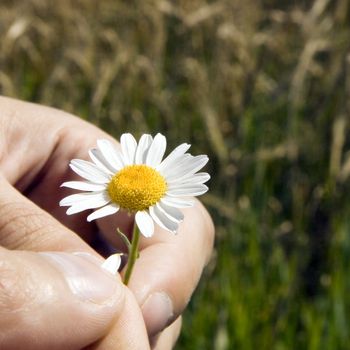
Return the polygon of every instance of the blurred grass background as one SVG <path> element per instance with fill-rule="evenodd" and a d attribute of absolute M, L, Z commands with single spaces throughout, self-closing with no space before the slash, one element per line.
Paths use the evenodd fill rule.
<path fill-rule="evenodd" d="M 349 116 L 350 110 L 350 0 L 277 1 L 225 0 L 210 1 L 200 0 L 155 1 L 79 0 L 0 0 L 0 94 L 46 104 L 74 113 L 98 125 L 117 137 L 123 132 L 130 131 L 138 135 L 145 132 L 166 134 L 171 148 L 182 142 L 191 142 L 193 154 L 207 153 L 211 160 L 207 169 L 212 175 L 211 192 L 202 198 L 215 219 L 217 231 L 216 250 L 185 315 L 183 331 L 176 349 L 312 349 L 350 349 L 350 158 Z"/>

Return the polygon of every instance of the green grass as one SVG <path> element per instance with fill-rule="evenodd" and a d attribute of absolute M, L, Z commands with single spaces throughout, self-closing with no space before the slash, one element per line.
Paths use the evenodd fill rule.
<path fill-rule="evenodd" d="M 217 237 L 214 255 L 185 314 L 183 331 L 176 349 L 277 349 L 348 349 L 350 342 L 350 178 L 350 140 L 349 136 L 350 86 L 350 0 L 278 1 L 222 0 L 121 2 L 113 0 L 97 1 L 1 1 L 0 8 L 0 90 L 2 94 L 51 105 L 72 112 L 100 126 L 117 137 L 126 130 L 137 133 L 162 131 L 168 138 L 171 147 L 183 141 L 192 143 L 194 153 L 207 153 L 211 160 L 207 169 L 212 175 L 209 194 L 202 198 L 216 221 Z"/>

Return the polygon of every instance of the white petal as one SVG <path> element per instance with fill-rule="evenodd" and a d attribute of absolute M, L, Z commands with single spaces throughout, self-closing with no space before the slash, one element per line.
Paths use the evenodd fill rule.
<path fill-rule="evenodd" d="M 189 149 L 191 145 L 184 143 L 174 149 L 160 164 L 157 168 L 157 170 L 162 171 L 164 171 L 167 167 L 172 165 L 173 163 L 179 159 L 179 157 L 183 156 L 188 149 Z"/>
<path fill-rule="evenodd" d="M 138 211 L 135 216 L 135 220 L 138 227 L 143 235 L 143 236 L 147 237 L 147 238 L 152 236 L 154 232 L 154 223 L 150 215 L 145 211 Z"/>
<path fill-rule="evenodd" d="M 89 155 L 92 161 L 102 170 L 106 173 L 113 175 L 117 170 L 108 163 L 103 156 L 101 151 L 98 149 L 94 148 L 89 150 Z"/>
<path fill-rule="evenodd" d="M 101 152 L 105 160 L 110 164 L 113 169 L 118 170 L 122 169 L 125 165 L 125 164 L 122 157 L 120 152 L 114 144 L 108 140 L 106 139 L 101 139 L 97 140 L 97 145 Z"/>
<path fill-rule="evenodd" d="M 114 214 L 119 211 L 119 206 L 113 203 L 105 206 L 95 211 L 87 217 L 87 221 L 90 222 L 97 219 Z"/>
<path fill-rule="evenodd" d="M 172 188 L 169 188 L 166 194 L 169 196 L 198 196 L 203 194 L 208 191 L 208 187 L 207 186 L 203 184 L 195 185 L 190 184 L 188 185 L 182 185 L 181 187 L 170 189 Z"/>
<path fill-rule="evenodd" d="M 108 201 L 104 201 L 106 202 L 99 203 L 95 201 L 96 202 L 80 202 L 75 204 L 68 208 L 68 209 L 66 212 L 67 215 L 70 215 L 82 212 L 83 211 L 90 209 L 93 209 L 98 208 L 107 204 L 108 204 Z"/>
<path fill-rule="evenodd" d="M 60 206 L 68 206 L 73 205 L 77 203 L 89 200 L 101 200 L 106 198 L 106 193 L 103 193 L 106 191 L 98 191 L 94 192 L 87 192 L 75 194 L 70 195 L 64 198 L 59 202 Z"/>
<path fill-rule="evenodd" d="M 180 182 L 181 183 L 174 183 L 168 184 L 167 191 L 170 191 L 182 189 L 200 188 L 206 188 L 207 190 L 207 186 L 203 184 L 184 183 Z"/>
<path fill-rule="evenodd" d="M 194 206 L 194 201 L 189 200 L 185 200 L 181 198 L 179 198 L 166 196 L 160 200 L 164 204 L 178 208 L 183 208 L 190 207 Z"/>
<path fill-rule="evenodd" d="M 86 197 L 86 198 L 77 197 L 73 198 L 73 196 L 80 196 L 84 194 L 81 194 L 69 196 L 63 199 L 60 203 L 61 206 L 65 206 L 70 205 L 66 203 L 72 202 L 72 203 L 70 207 L 67 211 L 67 215 L 75 214 L 88 209 L 93 209 L 101 207 L 109 203 L 110 201 L 106 194 L 103 195 L 102 196 L 100 192 L 98 195 L 93 195 L 89 193 L 85 193 Z"/>
<path fill-rule="evenodd" d="M 160 163 L 164 155 L 166 147 L 166 138 L 162 134 L 158 133 L 155 137 L 148 151 L 147 157 L 146 160 L 146 164 L 152 167 L 157 167 Z"/>
<path fill-rule="evenodd" d="M 84 178 L 94 183 L 104 184 L 109 182 L 110 176 L 106 173 L 101 170 L 94 164 L 87 161 L 82 160 L 78 159 L 73 159 L 70 164 L 71 169 L 79 175 Z"/>
<path fill-rule="evenodd" d="M 78 190 L 87 191 L 101 191 L 105 189 L 106 187 L 105 185 L 101 184 L 96 184 L 87 182 L 79 181 L 68 181 L 70 182 L 66 182 L 62 183 L 61 187 L 65 187 Z"/>
<path fill-rule="evenodd" d="M 157 203 L 156 206 L 167 216 L 173 221 L 177 223 L 179 223 L 184 220 L 184 216 L 182 212 L 176 208 L 169 206 L 163 203 Z"/>
<path fill-rule="evenodd" d="M 134 164 L 134 159 L 137 146 L 137 143 L 134 137 L 129 133 L 126 133 L 121 135 L 120 141 L 122 150 L 126 164 L 126 165 L 130 165 Z"/>
<path fill-rule="evenodd" d="M 104 261 L 101 266 L 104 269 L 114 275 L 116 275 L 121 264 L 121 255 L 123 254 L 113 254 Z"/>
<path fill-rule="evenodd" d="M 194 157 L 191 155 L 186 153 L 177 158 L 176 161 L 171 164 L 161 171 L 162 175 L 166 177 L 172 176 L 175 172 L 177 172 L 183 168 L 187 163 L 192 162 Z"/>
<path fill-rule="evenodd" d="M 209 161 L 208 157 L 204 155 L 199 155 L 201 156 L 192 157 L 192 159 L 188 159 L 168 176 L 166 176 L 166 180 L 169 182 L 173 181 L 175 178 L 179 182 L 184 178 L 189 176 L 195 173 L 203 167 Z"/>
<path fill-rule="evenodd" d="M 147 154 L 150 146 L 153 140 L 152 136 L 148 134 L 145 134 L 141 136 L 141 137 L 138 144 L 135 156 L 135 164 L 144 164 L 146 160 Z"/>
<path fill-rule="evenodd" d="M 196 184 L 202 184 L 206 182 L 210 179 L 210 175 L 207 173 L 203 173 L 197 173 L 193 175 L 183 176 L 181 180 L 177 179 L 179 178 L 174 179 L 171 181 L 167 180 L 167 181 L 169 184 L 176 183 L 189 184 L 187 183 Z"/>
<path fill-rule="evenodd" d="M 178 224 L 169 219 L 168 217 L 155 206 L 151 207 L 150 207 L 149 211 L 151 216 L 156 223 L 161 227 L 166 230 L 173 233 L 176 233 L 178 228 Z"/>

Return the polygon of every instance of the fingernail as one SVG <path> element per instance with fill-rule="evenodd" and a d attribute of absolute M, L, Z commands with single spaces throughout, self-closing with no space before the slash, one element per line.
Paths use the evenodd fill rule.
<path fill-rule="evenodd" d="M 157 292 L 152 294 L 147 298 L 142 307 L 142 310 L 146 325 L 149 336 L 153 336 L 157 334 L 168 326 L 174 315 L 172 302 L 170 298 L 166 293 L 161 292 Z"/>
<path fill-rule="evenodd" d="M 93 303 L 102 304 L 108 301 L 115 293 L 118 287 L 117 280 L 109 273 L 104 270 L 100 265 L 95 263 L 93 259 L 87 259 L 84 257 L 74 254 L 57 252 L 41 253 L 40 254 L 55 266 L 62 274 L 73 294 L 83 301 L 88 301 Z"/>

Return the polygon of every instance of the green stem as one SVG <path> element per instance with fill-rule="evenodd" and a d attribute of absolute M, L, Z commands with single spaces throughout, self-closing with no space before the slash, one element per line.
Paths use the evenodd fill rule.
<path fill-rule="evenodd" d="M 135 222 L 134 225 L 132 239 L 131 246 L 129 250 L 128 260 L 127 265 L 127 267 L 124 278 L 124 284 L 127 285 L 129 281 L 134 265 L 139 254 L 138 253 L 138 247 L 140 235 L 140 232 Z"/>

